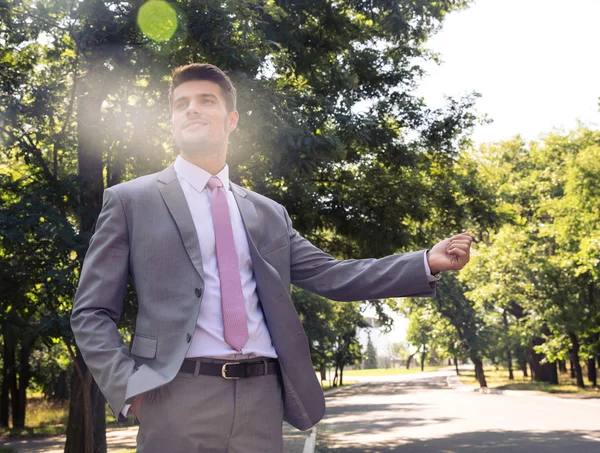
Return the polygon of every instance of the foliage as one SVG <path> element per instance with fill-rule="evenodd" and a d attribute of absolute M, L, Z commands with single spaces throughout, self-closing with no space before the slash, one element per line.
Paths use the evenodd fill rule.
<path fill-rule="evenodd" d="M 377 353 L 375 348 L 371 340 L 371 337 L 369 333 L 365 354 L 366 358 L 363 363 L 365 369 L 377 369 Z"/>
<path fill-rule="evenodd" d="M 497 363 L 512 359 L 513 353 L 521 365 L 528 360 L 535 380 L 557 382 L 556 361 L 570 359 L 580 387 L 584 385 L 580 363 L 584 359 L 589 368 L 594 366 L 600 356 L 599 329 L 600 298 L 598 292 L 600 253 L 600 196 L 599 186 L 600 132 L 581 128 L 562 135 L 550 133 L 539 142 L 525 143 L 518 137 L 505 142 L 484 145 L 478 150 L 465 150 L 463 156 L 477 163 L 476 177 L 495 197 L 493 203 L 497 227 L 491 230 L 477 229 L 474 233 L 478 239 L 471 261 L 458 277 L 444 276 L 438 287 L 438 298 L 432 303 L 441 315 L 452 321 L 464 346 Z"/>
<path fill-rule="evenodd" d="M 194 61 L 214 63 L 229 72 L 239 92 L 240 127 L 230 143 L 231 179 L 284 203 L 299 232 L 340 258 L 378 256 L 416 247 L 421 248 L 471 219 L 484 225 L 490 221 L 470 177 L 473 168 L 455 167 L 459 150 L 476 119 L 471 111 L 476 95 L 448 100 L 446 107 L 432 111 L 413 93 L 422 74 L 421 61 L 437 58 L 423 47 L 428 38 L 439 29 L 446 14 L 469 4 L 463 0 L 370 2 L 316 0 L 297 2 L 252 0 L 234 1 L 175 2 L 178 23 L 171 40 L 155 42 L 136 25 L 143 1 L 119 2 L 42 0 L 0 4 L 0 157 L 0 267 L 3 340 L 13 328 L 20 332 L 19 343 L 31 337 L 31 352 L 51 346 L 58 339 L 73 347 L 67 320 L 79 272 L 100 206 L 103 188 L 164 168 L 173 159 L 167 101 L 168 75 L 174 66 Z M 307 329 L 332 345 L 358 347 L 343 335 L 330 338 L 316 324 L 330 308 L 313 301 L 323 312 L 304 311 Z M 136 300 L 132 289 L 128 294 L 121 326 L 126 337 L 132 332 Z M 338 350 L 335 360 L 341 364 L 355 361 L 359 353 Z M 349 305 L 332 316 L 355 318 L 357 308 Z M 318 347 L 312 351 L 317 363 L 327 357 Z M 439 223 L 440 215 L 453 221 Z M 380 308 L 382 301 L 370 301 Z"/>

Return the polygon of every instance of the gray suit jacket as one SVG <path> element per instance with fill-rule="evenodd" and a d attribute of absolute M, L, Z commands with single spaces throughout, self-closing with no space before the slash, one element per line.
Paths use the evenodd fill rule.
<path fill-rule="evenodd" d="M 115 415 L 138 395 L 168 383 L 174 378 L 184 359 L 194 333 L 203 293 L 203 269 L 198 238 L 188 206 L 172 164 L 160 173 L 149 175 L 106 189 L 101 213 L 84 262 L 71 316 L 71 324 L 79 350 Z M 307 338 L 290 297 L 290 284 L 295 285 L 333 300 L 346 301 L 407 296 L 434 296 L 435 284 L 429 282 L 426 276 L 422 251 L 375 259 L 339 261 L 312 245 L 294 230 L 286 210 L 279 204 L 256 193 L 231 184 L 245 226 L 262 310 L 281 366 L 285 420 L 299 429 L 308 429 L 321 419 L 325 411 L 324 397 L 311 362 Z M 125 345 L 117 329 L 129 274 L 134 280 L 138 302 L 135 335 L 130 349 Z"/>

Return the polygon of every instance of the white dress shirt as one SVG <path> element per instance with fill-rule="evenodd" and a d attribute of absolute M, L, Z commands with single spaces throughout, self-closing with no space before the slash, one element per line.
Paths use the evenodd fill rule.
<path fill-rule="evenodd" d="M 198 236 L 201 251 L 204 276 L 204 292 L 194 335 L 186 357 L 227 357 L 238 352 L 224 341 L 224 332 L 221 303 L 221 293 L 211 207 L 211 192 L 206 185 L 212 174 L 178 156 L 174 165 L 178 180 L 183 190 Z M 246 233 L 240 212 L 231 189 L 228 173 L 228 166 L 226 166 L 216 175 L 221 181 L 226 192 L 241 280 L 242 290 L 245 303 L 249 339 L 240 353 L 273 358 L 277 357 L 259 302 Z"/>

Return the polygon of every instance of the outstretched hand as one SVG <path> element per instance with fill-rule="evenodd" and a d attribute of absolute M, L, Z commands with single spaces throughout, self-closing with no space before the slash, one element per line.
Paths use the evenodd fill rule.
<path fill-rule="evenodd" d="M 427 257 L 429 266 L 433 274 L 444 271 L 453 270 L 460 270 L 469 262 L 470 256 L 470 249 L 473 239 L 470 233 L 463 233 L 446 239 L 438 243 L 428 252 Z"/>

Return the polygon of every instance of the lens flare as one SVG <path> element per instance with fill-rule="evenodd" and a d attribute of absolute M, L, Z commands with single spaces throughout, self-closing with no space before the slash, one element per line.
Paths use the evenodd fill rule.
<path fill-rule="evenodd" d="M 160 42 L 168 41 L 172 37 L 176 30 L 178 25 L 177 15 L 175 9 L 167 2 L 160 0 L 150 0 L 140 7 L 137 20 L 138 25 L 145 36 L 153 41 Z"/>

